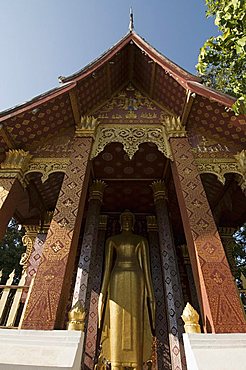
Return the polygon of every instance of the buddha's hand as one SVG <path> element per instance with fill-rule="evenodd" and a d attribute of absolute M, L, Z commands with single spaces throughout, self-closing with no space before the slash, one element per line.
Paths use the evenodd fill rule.
<path fill-rule="evenodd" d="M 102 322 L 102 318 L 104 307 L 105 299 L 105 295 L 102 293 L 101 292 L 99 296 L 98 307 L 98 327 L 101 328 Z"/>

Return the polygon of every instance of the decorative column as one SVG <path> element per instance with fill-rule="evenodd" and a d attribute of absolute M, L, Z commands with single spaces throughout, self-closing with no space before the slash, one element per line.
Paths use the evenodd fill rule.
<path fill-rule="evenodd" d="M 14 212 L 18 203 L 23 195 L 25 186 L 27 185 L 25 178 L 25 172 L 31 159 L 31 155 L 23 150 L 9 150 L 6 154 L 5 160 L 0 166 L 0 230 L 0 240 L 4 237 L 9 220 L 13 217 Z"/>
<path fill-rule="evenodd" d="M 183 328 L 181 316 L 184 306 L 178 270 L 176 256 L 175 247 L 169 217 L 167 205 L 167 193 L 165 185 L 163 181 L 155 181 L 152 185 L 154 196 L 158 227 L 159 235 L 159 240 L 161 255 L 165 290 L 166 296 L 166 306 L 168 315 L 169 338 L 172 370 L 177 370 L 186 369 L 185 359 L 182 338 Z"/>
<path fill-rule="evenodd" d="M 63 181 L 54 213 L 45 243 L 41 261 L 34 282 L 27 306 L 22 327 L 24 329 L 37 329 L 50 330 L 56 328 L 63 328 L 65 324 L 66 303 L 67 304 L 78 243 L 81 223 L 86 196 L 89 177 L 89 158 L 93 140 L 92 139 L 96 125 L 92 121 L 87 122 L 83 120 L 80 127 L 77 128 L 76 135 L 71 143 L 69 163 Z"/>
<path fill-rule="evenodd" d="M 184 262 L 185 270 L 185 271 L 187 275 L 190 293 L 190 296 L 191 302 L 194 307 L 197 311 L 200 311 L 195 284 L 193 275 L 192 270 L 191 262 L 190 261 L 188 249 L 186 244 L 184 244 L 180 246 L 182 253 Z"/>
<path fill-rule="evenodd" d="M 235 260 L 233 255 L 233 251 L 235 246 L 235 241 L 233 237 L 233 235 L 235 232 L 236 231 L 235 228 L 225 227 L 220 227 L 219 230 L 218 229 L 221 239 L 225 252 L 231 271 L 234 277 L 238 276 L 237 275 L 237 269 Z"/>
<path fill-rule="evenodd" d="M 88 369 L 93 370 L 94 366 L 97 361 L 97 352 L 100 339 L 99 337 L 98 322 L 97 320 L 98 316 L 98 300 L 100 292 L 102 274 L 104 251 L 105 240 L 107 225 L 107 215 L 101 215 L 99 219 L 99 228 L 96 246 L 92 251 L 90 271 L 89 277 L 88 290 L 87 288 L 88 293 L 89 311 L 87 325 L 86 339 L 84 353 L 84 364 Z"/>
<path fill-rule="evenodd" d="M 163 280 L 163 275 L 160 252 L 158 236 L 158 228 L 155 216 L 146 216 L 147 223 L 148 235 L 150 249 L 151 269 L 154 290 L 156 302 L 156 341 L 157 369 L 161 370 L 164 369 L 168 369 L 171 367 L 171 363 L 168 332 L 167 313 L 165 302 L 166 301 Z"/>
<path fill-rule="evenodd" d="M 172 164 L 172 171 L 179 204 L 191 262 L 192 268 L 200 303 L 200 307 L 203 317 L 204 331 L 218 333 L 246 332 L 246 322 L 235 283 L 231 273 L 219 235 L 197 168 L 189 141 L 186 137 L 170 138 L 170 144 L 172 149 L 174 161 Z"/>
<path fill-rule="evenodd" d="M 27 275 L 26 278 L 25 285 L 30 285 L 31 281 L 33 277 L 37 272 L 38 267 L 41 260 L 42 252 L 44 243 L 46 239 L 47 235 L 49 229 L 53 214 L 53 212 L 46 212 L 45 219 L 42 226 L 24 226 L 27 232 L 23 237 L 23 244 L 27 246 L 26 254 L 24 253 L 20 264 L 24 264 L 23 268 L 26 268 Z M 27 252 L 30 251 L 30 253 Z"/>
<path fill-rule="evenodd" d="M 89 202 L 85 226 L 78 268 L 75 285 L 73 297 L 72 306 L 74 306 L 78 301 L 86 308 L 87 294 L 89 271 L 90 273 L 91 256 L 92 250 L 96 248 L 98 228 L 99 224 L 99 220 L 100 210 L 103 198 L 103 193 L 106 185 L 103 181 L 97 180 L 90 186 L 89 192 Z"/>

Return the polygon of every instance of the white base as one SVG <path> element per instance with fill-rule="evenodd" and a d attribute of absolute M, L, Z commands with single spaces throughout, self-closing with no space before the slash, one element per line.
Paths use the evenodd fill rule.
<path fill-rule="evenodd" d="M 183 334 L 184 344 L 188 370 L 246 370 L 246 334 L 240 334 Z"/>
<path fill-rule="evenodd" d="M 0 329 L 0 370 L 15 370 L 19 369 L 24 370 L 53 370 L 57 369 L 62 370 L 81 370 L 81 362 L 84 333 L 79 331 L 56 330 L 52 331 L 24 330 Z"/>

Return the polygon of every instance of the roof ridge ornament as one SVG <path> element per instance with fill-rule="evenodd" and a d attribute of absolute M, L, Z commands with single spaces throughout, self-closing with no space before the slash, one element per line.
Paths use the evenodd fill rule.
<path fill-rule="evenodd" d="M 129 30 L 131 33 L 134 29 L 134 22 L 133 13 L 133 9 L 134 8 L 130 7 L 130 15 L 129 13 L 130 19 L 129 26 Z"/>

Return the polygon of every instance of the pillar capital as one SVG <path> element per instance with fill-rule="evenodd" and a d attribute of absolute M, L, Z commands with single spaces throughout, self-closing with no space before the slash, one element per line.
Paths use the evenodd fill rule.
<path fill-rule="evenodd" d="M 231 239 L 236 230 L 236 228 L 230 227 L 219 227 L 218 230 L 221 237 L 222 238 L 229 238 Z"/>
<path fill-rule="evenodd" d="M 107 224 L 108 216 L 106 215 L 100 215 L 99 220 L 99 230 L 104 230 L 104 232 L 107 228 Z"/>
<path fill-rule="evenodd" d="M 154 232 L 158 230 L 157 222 L 156 217 L 152 215 L 153 216 L 146 216 L 147 226 L 148 231 L 151 232 L 151 231 Z"/>
<path fill-rule="evenodd" d="M 95 134 L 97 127 L 99 123 L 98 119 L 93 116 L 81 116 L 81 119 L 79 123 L 76 127 L 75 135 L 78 137 L 92 137 L 94 140 L 95 138 Z"/>
<path fill-rule="evenodd" d="M 186 137 L 187 135 L 187 133 L 180 119 L 180 117 L 172 116 L 166 116 L 164 121 L 163 124 L 164 124 L 168 139 L 172 137 Z"/>
<path fill-rule="evenodd" d="M 186 264 L 190 264 L 190 259 L 187 245 L 185 244 L 184 244 L 180 245 L 180 246 L 184 260 L 185 265 Z"/>
<path fill-rule="evenodd" d="M 101 203 L 103 200 L 103 194 L 106 187 L 107 186 L 105 182 L 101 180 L 94 180 L 92 185 L 90 186 L 89 193 L 89 201 L 92 200 L 99 200 Z"/>
<path fill-rule="evenodd" d="M 153 192 L 154 197 L 154 201 L 156 202 L 160 200 L 167 200 L 167 191 L 166 186 L 163 180 L 160 180 L 153 182 L 151 185 Z"/>
<path fill-rule="evenodd" d="M 22 265 L 24 270 L 26 270 L 28 266 L 29 259 L 31 255 L 35 239 L 36 239 L 37 235 L 40 230 L 40 226 L 36 225 L 24 225 L 25 231 L 26 231 L 23 237 L 22 238 L 22 242 L 25 247 L 26 245 L 26 252 L 21 255 L 20 265 Z"/>
<path fill-rule="evenodd" d="M 239 175 L 238 180 L 239 185 L 244 193 L 245 191 L 246 193 L 246 150 L 243 150 L 239 153 L 238 153 L 234 156 L 237 162 L 239 168 L 241 172 L 242 176 Z"/>
<path fill-rule="evenodd" d="M 44 216 L 44 218 L 41 228 L 41 233 L 46 234 L 47 234 L 50 227 L 51 222 L 53 217 L 54 212 L 52 211 L 47 211 Z M 67 201 L 68 203 L 70 202 L 68 201 Z"/>
<path fill-rule="evenodd" d="M 10 150 L 6 153 L 6 157 L 5 160 L 0 166 L 0 177 L 7 178 L 12 178 L 17 177 L 22 185 L 25 187 L 27 185 L 27 181 L 25 178 L 25 173 L 28 168 L 28 166 L 32 157 L 30 153 L 25 151 L 21 149 L 12 149 L 14 150 Z"/>

